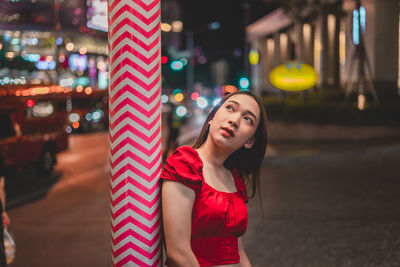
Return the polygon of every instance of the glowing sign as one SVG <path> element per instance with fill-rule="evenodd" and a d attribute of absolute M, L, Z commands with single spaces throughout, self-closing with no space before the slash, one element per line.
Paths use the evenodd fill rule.
<path fill-rule="evenodd" d="M 352 29 L 353 43 L 356 45 L 358 45 L 360 41 L 360 35 L 359 37 L 360 31 L 360 25 L 361 27 L 361 31 L 364 35 L 365 34 L 366 28 L 366 10 L 364 6 L 361 6 L 359 10 L 355 9 L 354 11 L 353 9 L 353 24 Z"/>
<path fill-rule="evenodd" d="M 270 72 L 269 77 L 271 84 L 277 88 L 282 90 L 289 91 L 300 91 L 304 90 L 309 89 L 316 85 L 318 78 L 318 74 L 312 66 L 295 61 L 291 61 L 286 64 L 277 66 Z"/>
<path fill-rule="evenodd" d="M 73 54 L 72 53 L 69 57 L 68 62 L 71 70 L 74 71 L 81 70 L 79 71 L 84 71 L 87 69 L 88 63 L 88 59 L 87 55 Z"/>

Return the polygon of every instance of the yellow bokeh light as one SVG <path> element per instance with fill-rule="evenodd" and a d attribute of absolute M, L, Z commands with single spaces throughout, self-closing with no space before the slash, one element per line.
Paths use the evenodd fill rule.
<path fill-rule="evenodd" d="M 82 92 L 83 90 L 83 86 L 82 85 L 78 85 L 76 88 L 77 93 L 78 92 Z"/>
<path fill-rule="evenodd" d="M 74 44 L 70 42 L 71 43 L 67 43 L 66 46 L 66 50 L 68 51 L 72 51 L 74 48 Z"/>
<path fill-rule="evenodd" d="M 177 93 L 174 97 L 177 102 L 179 102 L 183 101 L 184 97 L 185 96 L 181 93 Z"/>
<path fill-rule="evenodd" d="M 161 30 L 165 32 L 170 32 L 172 30 L 172 26 L 170 24 L 166 23 L 161 23 Z"/>
<path fill-rule="evenodd" d="M 251 50 L 249 53 L 249 61 L 251 65 L 257 65 L 259 62 L 259 55 L 258 51 L 254 50 Z"/>
<path fill-rule="evenodd" d="M 289 91 L 300 91 L 309 89 L 316 85 L 318 79 L 318 75 L 314 68 L 307 64 L 302 64 L 295 61 L 291 61 L 286 64 L 277 66 L 270 72 L 269 77 L 271 84 L 275 87 L 282 90 Z"/>
<path fill-rule="evenodd" d="M 85 93 L 88 95 L 92 93 L 92 88 L 90 87 L 86 87 L 85 89 Z"/>

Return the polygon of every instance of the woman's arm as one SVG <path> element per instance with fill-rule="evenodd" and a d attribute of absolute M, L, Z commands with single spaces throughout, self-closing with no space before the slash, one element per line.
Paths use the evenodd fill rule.
<path fill-rule="evenodd" d="M 7 213 L 5 209 L 6 205 L 5 185 L 5 180 L 3 176 L 0 176 L 0 199 L 3 211 L 1 215 L 2 217 L 3 223 L 3 227 L 6 228 L 7 228 L 10 223 L 10 220 Z"/>
<path fill-rule="evenodd" d="M 240 267 L 250 267 L 252 266 L 249 259 L 248 258 L 243 246 L 242 239 L 242 237 L 239 237 L 238 240 L 238 244 L 240 260 Z"/>
<path fill-rule="evenodd" d="M 195 194 L 193 190 L 180 183 L 166 180 L 164 180 L 162 186 L 162 209 L 166 248 L 168 260 L 168 266 L 179 267 L 179 266 L 190 267 L 196 267 L 200 266 L 192 250 L 190 241 L 191 237 L 192 210 L 195 197 Z"/>

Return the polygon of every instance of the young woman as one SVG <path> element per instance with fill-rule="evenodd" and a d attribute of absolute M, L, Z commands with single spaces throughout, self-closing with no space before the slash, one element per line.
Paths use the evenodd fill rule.
<path fill-rule="evenodd" d="M 162 179 L 162 206 L 163 222 L 168 266 L 222 266 L 226 267 L 251 266 L 250 262 L 244 250 L 241 236 L 245 233 L 247 225 L 247 208 L 245 204 L 248 199 L 245 183 L 250 183 L 253 189 L 252 196 L 254 196 L 256 187 L 259 183 L 260 166 L 265 154 L 267 143 L 267 122 L 264 108 L 260 99 L 248 91 L 240 91 L 226 96 L 209 114 L 200 134 L 193 147 L 185 146 L 178 148 L 168 159 L 160 178 Z"/>

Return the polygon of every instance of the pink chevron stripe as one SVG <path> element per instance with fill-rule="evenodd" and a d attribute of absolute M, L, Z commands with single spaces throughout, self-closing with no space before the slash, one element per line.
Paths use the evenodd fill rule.
<path fill-rule="evenodd" d="M 159 63 L 158 65 L 157 63 L 152 69 L 148 71 L 146 70 L 138 64 L 136 63 L 132 60 L 128 58 L 124 58 L 118 65 L 114 67 L 115 68 L 111 71 L 111 75 L 113 76 L 126 65 L 128 65 L 139 72 L 147 78 L 150 78 L 160 67 Z"/>
<path fill-rule="evenodd" d="M 141 177 L 148 182 L 152 181 L 154 178 L 158 173 L 158 172 L 161 168 L 161 166 L 157 167 L 157 168 L 153 175 L 148 176 L 143 172 L 134 166 L 128 163 L 124 168 L 122 168 L 119 170 L 111 177 L 113 181 L 128 170 L 132 172 Z"/>
<path fill-rule="evenodd" d="M 130 223 L 141 229 L 143 231 L 149 234 L 152 234 L 157 228 L 159 224 L 158 223 L 154 223 L 154 225 L 150 227 L 144 224 L 143 224 L 135 218 L 134 218 L 131 216 L 129 216 L 116 225 L 115 226 L 111 225 L 112 231 L 115 233 L 119 230 L 126 225 Z"/>
<path fill-rule="evenodd" d="M 113 187 L 111 186 L 111 194 L 115 195 L 114 194 L 128 183 L 131 184 L 143 192 L 148 195 L 150 195 L 158 188 L 159 184 L 157 183 L 156 183 L 152 186 L 154 187 L 148 188 L 140 183 L 136 180 L 131 177 L 129 177 L 125 179 Z"/>
<path fill-rule="evenodd" d="M 132 242 L 128 242 L 120 248 L 118 250 L 114 251 L 115 255 L 117 256 L 123 253 L 127 250 L 129 249 L 133 249 L 140 253 L 143 257 L 144 256 L 150 260 L 157 254 L 159 250 L 158 246 L 155 248 L 153 252 L 149 252 L 143 249 L 137 245 Z"/>
<path fill-rule="evenodd" d="M 147 136 L 141 131 L 140 131 L 129 124 L 127 124 L 119 130 L 114 134 L 113 138 L 116 139 L 123 134 L 128 131 L 144 141 L 149 144 L 151 143 L 161 130 L 159 127 L 152 135 L 148 136 Z"/>
<path fill-rule="evenodd" d="M 147 129 L 152 129 L 159 121 L 161 117 L 161 114 L 158 115 L 153 121 L 148 124 L 130 112 L 128 111 L 124 113 L 119 117 L 119 118 L 112 123 L 110 122 L 110 126 L 111 130 L 114 130 L 115 127 L 118 126 L 119 123 L 128 117 L 129 118 L 137 123 L 143 127 Z"/>
<path fill-rule="evenodd" d="M 157 193 L 157 197 L 155 197 L 150 201 L 147 200 L 141 196 L 129 189 L 127 189 L 125 193 L 119 196 L 114 200 L 110 199 L 111 205 L 111 207 L 115 207 L 122 201 L 129 196 L 133 198 L 138 202 L 150 209 L 152 206 L 156 205 L 159 200 L 158 198 L 159 194 L 160 193 Z M 125 205 L 124 206 L 128 205 L 128 203 Z M 117 217 L 113 218 L 114 219 Z"/>
<path fill-rule="evenodd" d="M 140 6 L 143 9 L 147 12 L 151 11 L 159 2 L 159 0 L 156 0 L 151 3 L 152 4 L 147 5 L 141 1 L 139 0 L 130 0 Z M 116 5 L 122 1 L 120 0 L 113 0 L 115 1 L 110 4 L 112 5 L 109 5 L 109 12 L 111 13 L 113 9 L 114 9 Z"/>
<path fill-rule="evenodd" d="M 125 39 L 129 39 L 130 40 L 148 52 L 152 49 L 159 43 L 160 39 L 160 37 L 158 37 L 152 42 L 148 45 L 131 33 L 127 31 L 126 31 L 122 33 L 110 44 L 109 50 L 110 52 L 112 48 L 113 49 L 121 42 Z M 123 51 L 121 48 L 118 53 L 122 53 Z M 110 43 L 111 41 L 111 37 L 109 37 Z"/>
<path fill-rule="evenodd" d="M 125 126 L 121 128 L 118 132 L 115 133 L 114 138 L 118 138 L 121 134 L 123 134 L 128 131 L 144 141 L 148 144 L 150 144 L 158 134 L 159 133 L 161 129 L 159 128 L 150 136 L 146 136 L 143 132 L 135 128 L 129 124 L 126 124 Z"/>
<path fill-rule="evenodd" d="M 160 233 L 159 232 L 152 238 L 154 239 L 148 239 L 136 233 L 131 229 L 128 230 L 117 237 L 114 239 L 112 236 L 112 243 L 115 245 L 119 243 L 121 241 L 130 236 L 132 236 L 143 243 L 150 246 L 157 242 L 158 238 L 160 237 Z"/>
<path fill-rule="evenodd" d="M 161 245 L 149 249 L 160 241 L 160 222 L 158 218 L 160 211 L 160 193 L 158 179 L 162 167 L 160 163 L 161 149 L 160 126 L 161 114 L 159 97 L 161 89 L 160 81 L 161 77 L 160 50 L 161 33 L 160 28 L 160 0 L 156 0 L 149 3 L 139 0 L 124 1 L 118 0 L 112 0 L 108 2 L 109 10 L 108 20 L 110 28 L 108 32 L 110 57 L 109 61 L 111 65 L 110 74 L 112 82 L 109 87 L 109 101 L 110 131 L 109 136 L 111 144 L 110 154 L 123 153 L 115 158 L 110 157 L 110 188 L 111 194 L 110 198 L 112 222 L 111 227 L 113 233 L 112 240 L 112 254 L 114 266 L 123 266 L 132 263 L 138 266 L 159 266 Z M 142 132 L 130 125 L 130 119 L 145 129 Z M 141 235 L 135 229 L 144 231 L 155 236 L 148 238 Z M 150 158 L 149 162 L 138 156 L 139 151 Z M 135 83 L 140 88 L 134 88 L 128 84 L 129 80 Z M 155 262 L 150 264 L 143 262 L 144 257 Z M 134 115 L 138 111 L 146 118 L 140 118 Z M 149 222 L 141 223 L 138 218 L 146 218 Z M 154 167 L 157 169 L 148 174 L 144 173 Z M 122 71 L 125 66 L 135 71 Z M 126 144 L 134 148 L 126 152 Z M 158 90 L 149 96 L 145 95 L 155 89 Z M 157 142 L 149 148 L 145 147 L 146 143 L 148 147 L 152 142 Z M 133 160 L 132 164 L 125 161 L 129 158 Z M 153 130 L 151 137 L 145 134 Z M 146 212 L 146 207 L 155 210 Z M 144 198 L 156 194 L 149 200 Z M 136 188 L 127 188 L 127 184 Z M 147 188 L 148 184 L 152 184 L 151 188 Z M 123 120 L 129 118 L 128 123 Z M 133 172 L 127 175 L 126 171 Z M 118 204 L 122 206 L 117 209 Z M 121 234 L 116 235 L 119 230 Z M 142 7 L 138 9 L 136 5 Z"/>
<path fill-rule="evenodd" d="M 128 18 L 126 18 L 122 20 L 116 25 L 114 27 L 111 31 L 111 34 L 114 35 L 123 27 L 127 25 L 128 26 L 129 26 L 141 34 L 144 38 L 148 39 L 152 37 L 160 28 L 160 24 L 157 23 L 154 27 L 148 30 L 143 28 Z"/>
<path fill-rule="evenodd" d="M 160 87 L 156 88 L 159 89 L 149 97 L 145 96 L 144 94 L 140 93 L 140 91 L 128 84 L 126 84 L 116 92 L 112 98 L 110 95 L 110 104 L 113 104 L 120 96 L 126 92 L 130 92 L 131 93 L 141 100 L 147 104 L 151 104 L 159 95 L 159 93 Z"/>
<path fill-rule="evenodd" d="M 143 267 L 158 266 L 159 263 L 161 259 L 159 258 L 155 261 L 153 265 L 149 265 L 141 261 L 132 255 L 129 255 L 116 264 L 115 263 L 115 267 L 119 267 L 124 266 L 128 263 L 130 262 L 134 262 L 138 266 Z"/>
<path fill-rule="evenodd" d="M 158 266 L 159 263 L 161 259 L 159 258 L 155 261 L 153 265 L 149 265 L 138 259 L 134 256 L 133 255 L 129 255 L 114 265 L 117 267 L 125 266 L 130 262 L 134 262 L 136 265 L 137 266 L 143 267 Z"/>
<path fill-rule="evenodd" d="M 145 161 L 145 160 L 138 156 L 134 153 L 130 151 L 127 151 L 122 154 L 116 159 L 115 158 L 114 162 L 111 162 L 111 166 L 113 169 L 122 161 L 128 159 L 126 158 L 130 158 L 135 161 L 142 166 L 143 166 L 149 169 L 153 166 L 155 165 L 158 160 L 159 159 L 155 158 L 150 162 Z"/>
<path fill-rule="evenodd" d="M 111 150 L 111 155 L 113 155 L 126 145 L 129 144 L 136 149 L 140 151 L 147 156 L 150 156 L 154 154 L 154 153 L 159 147 L 161 143 L 161 140 L 156 143 L 150 150 L 142 146 L 131 138 L 127 137 L 118 144 L 117 145 L 114 149 Z M 115 137 L 110 137 L 110 139 L 113 138 Z"/>
<path fill-rule="evenodd" d="M 130 13 L 144 23 L 148 25 L 150 24 L 158 18 L 160 14 L 160 10 L 157 10 L 152 16 L 148 17 L 148 18 L 143 15 L 137 11 L 132 7 L 128 5 L 124 5 L 123 7 L 118 10 L 110 20 L 113 24 L 115 20 L 125 12 L 129 12 Z"/>
<path fill-rule="evenodd" d="M 133 47 L 127 44 L 126 44 L 116 53 L 112 56 L 110 61 L 112 65 L 118 57 L 120 57 L 123 53 L 128 52 L 136 57 L 142 61 L 147 65 L 149 65 L 154 61 L 156 60 L 160 53 L 160 49 L 158 49 L 148 58 L 142 54 Z"/>
<path fill-rule="evenodd" d="M 125 72 L 124 74 L 120 76 L 110 85 L 112 89 L 111 90 L 112 92 L 116 85 L 122 82 L 126 79 L 130 79 L 131 80 L 146 90 L 146 88 L 150 88 L 147 90 L 150 90 L 156 86 L 160 81 L 159 77 L 155 78 L 150 84 L 147 84 L 132 74 L 128 72 Z"/>
<path fill-rule="evenodd" d="M 159 105 L 155 105 L 154 107 L 149 110 L 147 110 L 142 107 L 138 104 L 136 103 L 132 100 L 128 98 L 127 98 L 122 101 L 116 106 L 115 106 L 113 110 L 110 111 L 110 115 L 113 116 L 119 111 L 125 107 L 125 106 L 129 106 L 135 109 L 147 117 L 150 117 L 160 108 Z"/>
<path fill-rule="evenodd" d="M 153 213 L 149 214 L 139 208 L 131 203 L 126 203 L 128 204 L 124 205 L 112 215 L 112 219 L 114 220 L 117 218 L 126 211 L 129 210 L 134 212 L 144 218 L 150 221 L 154 219 L 158 214 L 159 212 L 159 208 L 155 209 Z M 128 193 L 132 193 L 133 192 L 129 190 Z M 160 194 L 157 194 L 157 199 L 156 199 L 158 202 L 158 195 Z M 127 197 L 123 196 L 123 200 L 124 199 Z"/>

